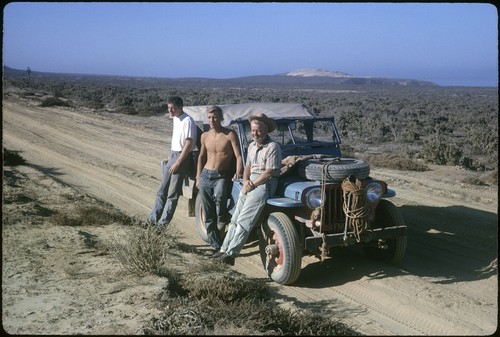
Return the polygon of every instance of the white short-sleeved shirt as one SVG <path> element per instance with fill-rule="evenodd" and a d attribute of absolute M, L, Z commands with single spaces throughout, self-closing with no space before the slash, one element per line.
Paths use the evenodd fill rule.
<path fill-rule="evenodd" d="M 173 117 L 173 129 L 171 143 L 171 151 L 176 151 L 181 152 L 187 138 L 193 139 L 193 145 L 190 151 L 197 150 L 196 144 L 197 134 L 197 128 L 194 120 L 184 112 L 182 114 L 176 117 Z"/>

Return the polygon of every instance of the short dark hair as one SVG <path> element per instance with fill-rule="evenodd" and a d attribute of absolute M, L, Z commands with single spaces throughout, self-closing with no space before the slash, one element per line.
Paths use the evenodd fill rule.
<path fill-rule="evenodd" d="M 183 101 L 181 97 L 177 96 L 172 96 L 168 98 L 167 103 L 168 104 L 172 104 L 177 107 L 182 108 L 183 106 Z"/>

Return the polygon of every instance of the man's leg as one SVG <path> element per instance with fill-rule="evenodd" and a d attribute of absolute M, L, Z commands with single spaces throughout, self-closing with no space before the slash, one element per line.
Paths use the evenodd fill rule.
<path fill-rule="evenodd" d="M 158 224 L 164 226 L 168 225 L 172 219 L 178 202 L 179 197 L 182 195 L 182 185 L 184 181 L 185 176 L 190 166 L 191 160 L 185 160 L 180 166 L 177 173 L 171 174 L 168 189 L 165 205 L 163 211 L 159 220 L 158 219 Z M 176 156 L 173 160 L 177 160 Z"/>
<path fill-rule="evenodd" d="M 208 243 L 211 245 L 212 249 L 218 251 L 220 248 L 220 237 L 216 225 L 216 214 L 214 198 L 213 199 L 214 191 L 214 185 L 216 184 L 216 180 L 211 179 L 209 171 L 203 169 L 201 174 L 200 181 L 200 186 L 199 190 L 201 201 L 202 206 L 204 214 L 204 227 L 205 225 L 208 241 Z"/>
<path fill-rule="evenodd" d="M 160 164 L 160 170 L 162 174 L 162 180 L 158 189 L 152 209 L 152 210 L 148 218 L 148 222 L 154 223 L 156 224 L 161 217 L 166 201 L 166 199 L 170 182 L 170 178 L 171 176 L 168 170 L 170 166 L 166 160 L 162 160 Z"/>
<path fill-rule="evenodd" d="M 229 177 L 225 174 L 218 178 L 214 187 L 214 198 L 216 206 L 216 217 L 217 227 L 220 231 L 224 228 L 228 221 L 228 212 L 227 208 L 228 200 L 228 196 L 227 198 L 228 193 Z"/>
<path fill-rule="evenodd" d="M 229 248 L 229 246 L 233 239 L 235 235 L 236 231 L 236 225 L 240 211 L 243 207 L 248 196 L 240 193 L 239 196 L 237 203 L 230 222 L 228 226 L 228 229 L 220 250 L 223 253 L 227 252 Z"/>
<path fill-rule="evenodd" d="M 246 242 L 251 231 L 257 222 L 266 204 L 268 197 L 265 185 L 261 185 L 246 195 L 246 199 L 239 212 L 236 219 L 232 218 L 231 223 L 235 225 L 234 231 L 225 251 L 230 256 L 235 257 L 238 255 Z"/>
<path fill-rule="evenodd" d="M 219 261 L 233 266 L 235 258 L 240 252 L 247 240 L 252 229 L 253 229 L 260 217 L 269 197 L 275 193 L 277 186 L 277 179 L 272 178 L 263 185 L 257 186 L 256 188 L 245 195 L 240 193 L 237 205 L 233 214 L 227 233 L 220 251 L 222 254 L 216 258 Z"/>

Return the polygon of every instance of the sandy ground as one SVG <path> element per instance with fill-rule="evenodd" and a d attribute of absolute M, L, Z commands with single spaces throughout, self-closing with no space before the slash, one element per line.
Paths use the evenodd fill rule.
<path fill-rule="evenodd" d="M 3 101 L 3 146 L 10 150 L 19 150 L 32 167 L 4 168 L 3 212 L 9 215 L 2 219 L 2 321 L 4 330 L 13 334 L 138 334 L 144 321 L 158 314 L 152 302 L 164 285 L 164 280 L 155 277 L 137 278 L 124 274 L 115 260 L 87 247 L 84 240 L 92 237 L 104 240 L 122 229 L 118 226 L 80 228 L 55 226 L 48 222 L 50 210 L 71 208 L 76 203 L 106 201 L 130 215 L 146 218 L 159 182 L 159 161 L 167 155 L 170 122 L 161 117 L 149 118 L 78 111 L 65 108 L 41 108 L 10 94 Z M 294 286 L 273 285 L 281 299 L 299 307 L 330 313 L 361 333 L 369 335 L 488 335 L 497 331 L 498 313 L 498 277 L 497 273 L 498 201 L 497 187 L 465 185 L 460 181 L 470 173 L 455 167 L 433 167 L 429 172 L 406 172 L 372 168 L 372 176 L 386 180 L 398 194 L 392 201 L 399 207 L 409 228 L 407 256 L 399 267 L 372 261 L 356 250 L 345 250 L 322 262 L 312 257 L 303 257 L 301 277 Z M 208 249 L 197 233 L 193 218 L 188 217 L 185 203 L 180 202 L 173 225 L 182 231 L 181 241 L 197 249 Z M 251 278 L 265 278 L 256 245 L 247 245 L 233 268 Z"/>

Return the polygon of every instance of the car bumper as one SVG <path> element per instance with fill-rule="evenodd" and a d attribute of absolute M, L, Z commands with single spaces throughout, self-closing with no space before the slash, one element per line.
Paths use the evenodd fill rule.
<path fill-rule="evenodd" d="M 325 243 L 328 248 L 333 247 L 354 245 L 358 243 L 353 232 L 348 230 L 346 233 L 325 234 L 324 236 L 319 236 L 307 237 L 305 240 L 305 250 L 316 251 Z M 407 225 L 403 225 L 399 226 L 393 226 L 385 228 L 368 229 L 360 235 L 360 241 L 365 243 L 380 239 L 389 239 L 408 235 L 407 234 Z"/>

